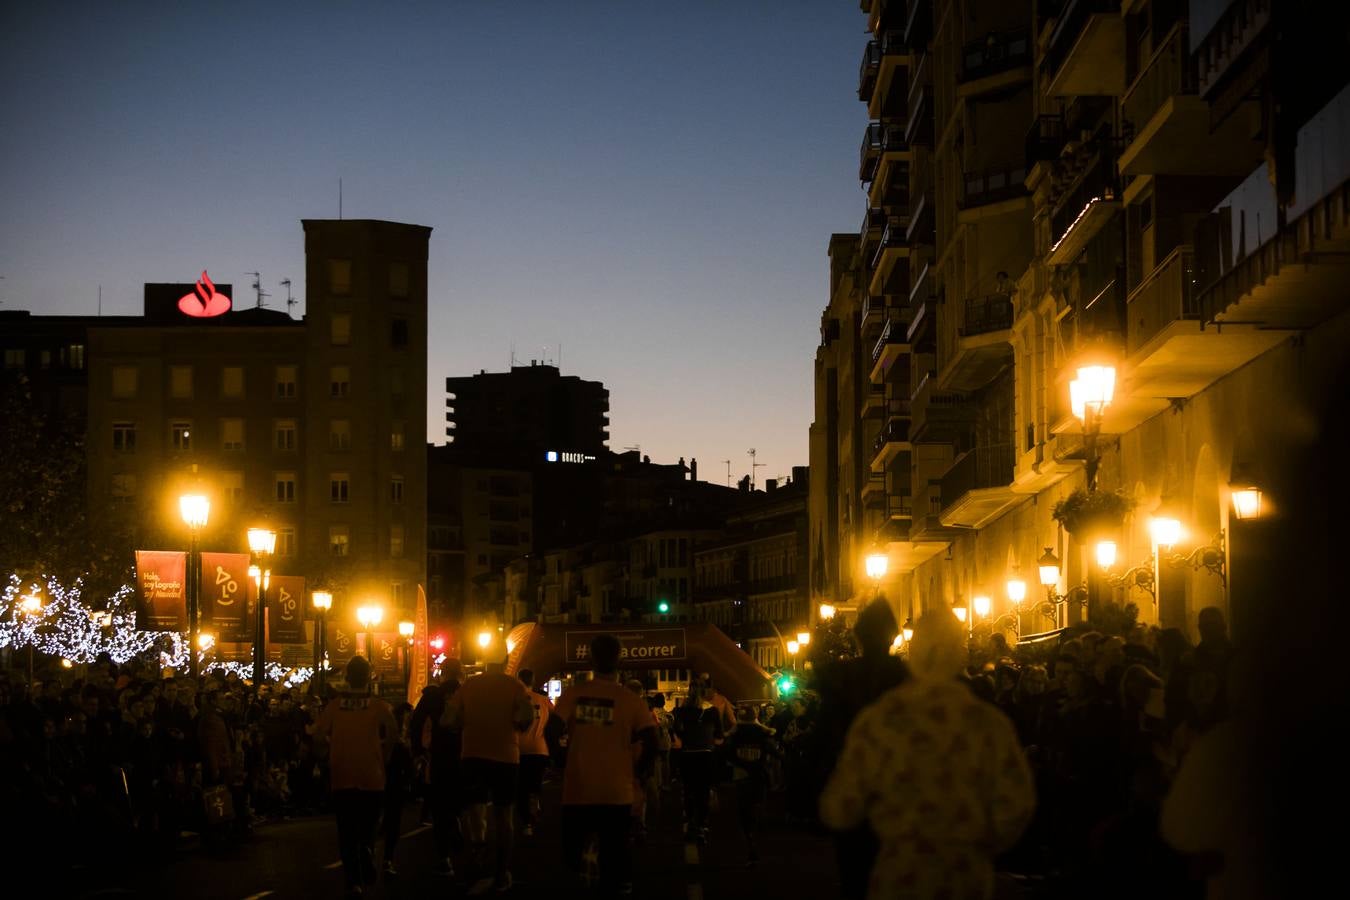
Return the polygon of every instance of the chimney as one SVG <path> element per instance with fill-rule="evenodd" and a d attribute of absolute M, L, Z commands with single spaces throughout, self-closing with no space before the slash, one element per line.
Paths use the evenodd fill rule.
<path fill-rule="evenodd" d="M 778 487 L 778 479 L 765 479 L 765 493 L 772 493 L 776 491 Z"/>
<path fill-rule="evenodd" d="M 691 458 L 690 463 L 690 481 L 697 481 L 697 474 L 698 470 L 696 458 Z"/>
<path fill-rule="evenodd" d="M 740 492 L 745 493 L 749 493 L 750 489 L 750 476 L 746 475 L 737 482 L 737 487 Z"/>
<path fill-rule="evenodd" d="M 794 466 L 792 469 L 792 479 L 793 483 L 801 484 L 809 481 L 809 466 Z"/>

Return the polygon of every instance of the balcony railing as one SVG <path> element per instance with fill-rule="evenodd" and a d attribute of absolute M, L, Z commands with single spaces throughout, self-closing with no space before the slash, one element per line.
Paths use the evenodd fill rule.
<path fill-rule="evenodd" d="M 1010 297 L 1006 294 L 992 294 L 987 296 L 966 298 L 964 306 L 964 322 L 958 333 L 964 337 L 970 337 L 1010 329 L 1013 322 L 1013 305 Z"/>
<path fill-rule="evenodd" d="M 1134 353 L 1172 322 L 1179 320 L 1197 320 L 1201 318 L 1192 247 L 1182 246 L 1173 251 L 1127 298 L 1127 353 Z"/>
<path fill-rule="evenodd" d="M 911 518 L 913 514 L 913 499 L 911 494 L 896 494 L 887 496 L 887 514 L 889 518 Z"/>
<path fill-rule="evenodd" d="M 906 342 L 906 323 L 894 317 L 888 317 L 884 324 L 878 340 L 872 351 L 872 360 L 874 364 L 880 359 L 888 344 L 902 344 Z"/>
<path fill-rule="evenodd" d="M 1005 487 L 1012 483 L 1015 463 L 1015 449 L 1012 443 L 977 447 L 963 454 L 941 479 L 940 495 L 949 505 L 972 490 Z"/>
<path fill-rule="evenodd" d="M 872 40 L 867 43 L 860 66 L 859 77 L 858 95 L 860 100 L 865 103 L 870 101 L 880 69 L 882 54 L 881 42 L 877 40 Z"/>
<path fill-rule="evenodd" d="M 1188 51 L 1188 28 L 1183 22 L 1174 26 L 1161 46 L 1156 50 L 1145 68 L 1128 89 L 1122 100 L 1122 116 L 1136 135 L 1141 131 L 1169 98 L 1184 94 L 1194 94 L 1196 90 L 1195 70 Z"/>
<path fill-rule="evenodd" d="M 1053 76 L 1064 62 L 1087 23 L 1090 16 L 1099 13 L 1120 14 L 1120 0 L 1066 0 L 1062 13 L 1058 16 L 1043 58 L 1043 71 L 1046 76 Z"/>
<path fill-rule="evenodd" d="M 874 454 L 880 452 L 887 443 L 908 443 L 911 420 L 907 417 L 892 417 L 887 419 L 874 442 L 873 449 Z"/>
<path fill-rule="evenodd" d="M 1066 144 L 1066 130 L 1063 115 L 1038 115 L 1027 136 L 1025 148 L 1025 158 L 1027 166 L 1034 166 L 1037 162 L 1058 160 Z"/>
<path fill-rule="evenodd" d="M 871 235 L 879 236 L 887 224 L 887 212 L 882 208 L 868 207 L 859 233 L 864 236 Z"/>
<path fill-rule="evenodd" d="M 1032 49 L 1028 29 L 1022 28 L 1002 33 L 991 33 L 980 39 L 967 42 L 963 48 L 963 66 L 961 79 L 963 83 L 990 76 L 1031 63 Z"/>
<path fill-rule="evenodd" d="M 1051 217 L 1051 242 L 1052 248 L 1059 244 L 1089 206 L 1095 202 L 1114 200 L 1118 197 L 1119 192 L 1115 161 L 1115 140 L 1101 141 L 1097 154 L 1085 167 L 1072 188 L 1059 200 Z"/>
<path fill-rule="evenodd" d="M 893 250 L 906 246 L 906 234 L 908 230 L 908 217 L 891 216 L 883 233 L 879 244 L 871 262 L 871 267 L 874 272 L 879 266 L 883 254 L 888 250 Z"/>
<path fill-rule="evenodd" d="M 865 183 L 869 182 L 873 179 L 882 148 L 883 134 L 883 124 L 879 122 L 872 122 L 866 127 L 860 148 L 859 180 Z"/>
<path fill-rule="evenodd" d="M 908 6 L 904 29 L 904 39 L 908 46 L 915 47 L 926 45 L 931 32 L 932 14 L 932 0 L 908 0 Z"/>
<path fill-rule="evenodd" d="M 1025 167 L 1020 165 L 992 169 L 981 172 L 965 173 L 963 180 L 963 195 L 960 204 L 961 208 L 970 208 L 994 203 L 1026 195 L 1025 183 L 1026 175 Z"/>

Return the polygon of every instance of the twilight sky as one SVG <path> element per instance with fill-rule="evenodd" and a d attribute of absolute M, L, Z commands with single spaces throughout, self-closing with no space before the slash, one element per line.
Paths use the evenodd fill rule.
<path fill-rule="evenodd" d="M 250 303 L 247 272 L 259 270 L 276 306 L 288 275 L 304 298 L 302 218 L 336 217 L 338 176 L 344 181 L 344 215 L 431 225 L 428 436 L 443 442 L 443 376 L 505 370 L 514 344 L 517 361 L 560 356 L 563 372 L 605 382 L 611 393 L 611 448 L 637 444 L 657 462 L 697 456 L 702 478 L 718 482 L 749 472 L 748 447 L 759 449 L 759 481 L 806 463 L 818 314 L 827 300 L 829 233 L 857 229 L 865 204 L 856 180 L 856 153 L 867 114 L 854 95 L 866 24 L 855 3 L 835 0 L 534 0 L 419 3 L 70 3 L 48 0 L 0 6 L 0 304 L 45 313 L 93 313 L 101 283 L 104 314 L 139 314 L 142 282 L 193 280 L 203 267 Z"/>

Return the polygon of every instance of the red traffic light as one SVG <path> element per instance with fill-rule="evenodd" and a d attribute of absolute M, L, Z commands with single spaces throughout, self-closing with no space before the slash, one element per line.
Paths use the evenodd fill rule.
<path fill-rule="evenodd" d="M 446 642 L 444 635 L 438 634 L 431 637 L 429 641 L 429 645 L 433 650 L 440 651 L 444 649 Z"/>

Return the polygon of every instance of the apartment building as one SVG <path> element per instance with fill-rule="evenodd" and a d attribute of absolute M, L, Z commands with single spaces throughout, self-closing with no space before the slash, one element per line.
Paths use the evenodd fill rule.
<path fill-rule="evenodd" d="M 1350 67 L 1339 43 L 1345 11 L 1322 15 L 1266 0 L 1071 0 L 1031 3 L 862 0 L 872 38 L 863 53 L 858 92 L 871 116 L 859 159 L 868 208 L 860 233 L 830 238 L 831 291 L 816 362 L 816 418 L 812 431 L 812 589 L 824 602 L 847 603 L 857 595 L 863 554 L 875 546 L 890 557 L 883 587 L 902 616 L 987 595 L 993 619 L 1015 636 L 1044 632 L 1082 618 L 1088 601 L 1135 603 L 1142 621 L 1193 629 L 1197 610 L 1214 604 L 1242 619 L 1245 523 L 1234 514 L 1233 490 L 1273 479 L 1277 465 L 1261 425 L 1308 406 L 1323 373 L 1346 345 L 1346 186 L 1350 171 Z M 1132 508 L 1110 535 L 1116 561 L 1066 532 L 1052 516 L 1055 503 L 1086 485 L 1091 467 L 1098 491 L 1120 491 Z M 1115 370 L 1115 393 L 1090 440 L 1071 403 L 1070 385 L 1080 364 L 1106 361 Z M 1179 523 L 1183 535 L 1161 545 L 1149 525 L 1162 518 Z M 1042 588 L 1037 571 L 1048 550 L 1060 567 L 1059 580 Z M 1009 581 L 1028 585 L 1028 602 L 1015 602 Z"/>

